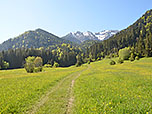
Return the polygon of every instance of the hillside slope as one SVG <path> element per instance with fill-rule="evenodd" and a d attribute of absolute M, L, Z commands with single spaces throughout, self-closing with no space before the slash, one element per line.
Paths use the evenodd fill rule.
<path fill-rule="evenodd" d="M 95 45 L 91 46 L 90 51 L 94 57 L 94 58 L 98 57 L 96 55 L 99 53 L 103 52 L 105 56 L 106 55 L 109 55 L 111 53 L 117 53 L 119 49 L 126 47 L 131 47 L 133 48 L 135 53 L 140 56 L 152 56 L 152 10 L 149 10 L 140 18 L 133 24 L 125 29 L 119 32 L 111 37 L 107 40 L 104 40 L 104 41 L 100 43 L 96 43 Z"/>
<path fill-rule="evenodd" d="M 78 44 L 82 43 L 81 42 L 81 41 L 77 39 L 77 38 L 72 35 L 72 33 L 70 33 L 65 36 L 61 38 L 67 40 L 68 40 L 72 42 L 74 42 Z"/>
<path fill-rule="evenodd" d="M 71 44 L 72 42 L 59 38 L 59 37 L 52 34 L 48 32 L 41 29 L 37 29 L 33 31 L 28 31 L 20 35 L 19 36 L 12 39 L 10 39 L 6 41 L 1 44 L 0 45 L 0 51 L 5 50 L 11 49 L 24 48 L 32 48 L 30 47 L 36 48 L 45 47 L 43 48 L 54 47 L 59 44 L 65 43 L 69 43 Z"/>

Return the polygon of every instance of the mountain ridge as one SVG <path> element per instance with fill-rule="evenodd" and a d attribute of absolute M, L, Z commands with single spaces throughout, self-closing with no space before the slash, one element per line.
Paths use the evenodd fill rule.
<path fill-rule="evenodd" d="M 87 40 L 97 40 L 101 41 L 105 40 L 109 38 L 120 31 L 116 30 L 102 30 L 104 31 L 94 33 L 89 31 L 85 32 L 81 32 L 79 31 L 75 32 L 71 32 L 68 34 L 60 38 L 62 38 L 68 40 L 72 42 L 75 42 L 80 44 L 81 43 Z"/>
<path fill-rule="evenodd" d="M 19 35 L 19 36 L 12 38 L 9 39 L 5 41 L 1 44 L 0 45 L 0 51 L 5 50 L 11 49 L 24 48 L 32 48 L 30 47 L 36 48 L 45 47 L 43 48 L 54 47 L 59 44 L 66 43 L 71 44 L 73 43 L 67 40 L 65 40 L 57 36 L 42 29 L 38 28 L 38 29 L 26 31 L 22 34 Z"/>
<path fill-rule="evenodd" d="M 76 32 L 71 32 L 64 37 L 59 37 L 51 33 L 40 28 L 38 28 L 34 30 L 30 30 L 26 31 L 18 36 L 9 39 L 0 44 L 0 51 L 11 49 L 24 48 L 32 48 L 30 47 L 37 48 L 42 48 L 40 47 L 47 48 L 54 48 L 58 46 L 55 46 L 63 43 L 75 45 L 75 46 L 78 45 L 83 46 L 79 44 L 83 43 L 85 46 L 85 41 L 89 40 L 88 41 L 90 42 L 89 44 L 94 44 L 92 43 L 91 42 L 95 42 L 92 40 L 101 41 L 98 37 L 101 37 L 101 34 L 103 34 L 102 39 L 103 37 L 107 39 L 111 36 L 111 31 L 116 31 L 114 30 L 107 30 L 96 33 L 90 32 L 91 31 L 83 32 L 78 31 Z M 108 34 L 109 35 L 104 35 L 106 34 Z M 87 47 L 88 45 L 88 43 L 87 42 Z M 104 34 L 103 33 L 104 31 Z"/>

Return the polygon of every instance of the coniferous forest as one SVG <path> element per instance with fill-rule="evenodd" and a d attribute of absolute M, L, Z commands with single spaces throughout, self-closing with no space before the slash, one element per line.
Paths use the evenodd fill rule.
<path fill-rule="evenodd" d="M 121 31 L 107 40 L 104 41 L 100 43 L 96 43 L 96 44 L 90 47 L 89 54 L 90 52 L 93 58 L 93 59 L 97 59 L 102 54 L 103 57 L 108 56 L 117 56 L 118 54 L 119 49 L 126 48 L 124 47 L 129 47 L 134 55 L 138 55 L 140 57 L 151 57 L 152 55 L 152 10 L 149 10 L 139 19 L 132 25 L 125 29 Z"/>

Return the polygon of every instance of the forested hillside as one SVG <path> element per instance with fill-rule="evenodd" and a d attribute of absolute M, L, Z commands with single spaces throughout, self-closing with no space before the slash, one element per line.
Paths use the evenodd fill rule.
<path fill-rule="evenodd" d="M 55 48 L 56 48 L 58 44 L 66 43 L 71 44 L 73 43 L 67 40 L 62 39 L 57 36 L 54 35 L 48 32 L 41 29 L 37 29 L 34 31 L 28 31 L 20 35 L 19 36 L 12 39 L 10 39 L 6 41 L 1 44 L 0 45 L 0 51 L 5 50 L 11 49 L 26 48 L 32 48 L 30 47 L 37 48 L 41 48 L 41 47 L 50 49 Z"/>
<path fill-rule="evenodd" d="M 104 41 L 100 43 L 96 43 L 95 45 L 91 46 L 90 50 L 89 51 L 93 58 L 96 59 L 97 59 L 99 54 L 101 56 L 100 52 L 101 54 L 102 52 L 102 56 L 110 55 L 115 54 L 117 55 L 118 54 L 118 50 L 125 47 L 130 47 L 132 50 L 134 52 L 132 53 L 141 57 L 148 56 L 152 56 L 152 10 L 149 10 L 139 19 L 132 25 L 125 29 L 119 32 L 118 33 L 107 40 L 104 40 Z"/>
<path fill-rule="evenodd" d="M 85 51 L 86 49 L 91 47 L 93 45 L 97 43 L 101 42 L 103 41 L 93 40 L 87 40 L 83 42 L 78 46 L 81 48 Z"/>
<path fill-rule="evenodd" d="M 9 64 L 9 68 L 19 68 L 24 67 L 25 62 L 25 58 L 27 58 L 29 56 L 37 56 L 42 57 L 43 60 L 43 64 L 48 64 L 53 65 L 55 61 L 56 62 L 59 63 L 59 66 L 64 67 L 65 67 L 76 64 L 77 60 L 76 57 L 77 55 L 82 53 L 83 52 L 79 49 L 69 44 L 61 44 L 63 45 L 58 45 L 58 47 L 57 48 L 52 50 L 48 49 L 41 49 L 27 48 L 29 49 L 21 48 L 17 49 L 13 50 L 14 49 L 10 49 L 7 51 L 2 51 L 0 54 L 0 66 L 2 66 L 2 62 L 3 60 L 8 62 Z"/>
<path fill-rule="evenodd" d="M 0 46 L 0 69 L 7 69 L 8 67 L 12 69 L 16 68 L 20 68 L 24 67 L 25 62 L 25 58 L 26 58 L 29 56 L 38 56 L 42 57 L 44 65 L 44 64 L 48 64 L 52 66 L 53 66 L 54 63 L 58 63 L 60 67 L 65 67 L 69 66 L 74 65 L 77 63 L 77 58 L 76 58 L 78 55 L 80 60 L 81 58 L 79 57 L 85 58 L 85 53 L 84 53 L 86 49 L 97 42 L 98 41 L 91 41 L 93 40 L 83 42 L 82 44 L 76 44 L 71 42 L 67 40 L 62 39 L 56 36 L 41 29 L 37 29 L 34 31 L 28 31 L 15 38 L 7 40 L 2 44 Z M 81 59 L 81 65 L 83 63 Z"/>

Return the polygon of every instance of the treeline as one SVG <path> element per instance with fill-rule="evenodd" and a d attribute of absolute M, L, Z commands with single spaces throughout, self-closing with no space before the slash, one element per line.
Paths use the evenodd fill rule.
<path fill-rule="evenodd" d="M 27 49 L 23 48 L 12 50 L 14 49 L 9 49 L 8 51 L 4 51 L 0 52 L 0 61 L 5 61 L 9 63 L 9 68 L 13 69 L 14 68 L 20 68 L 24 67 L 25 62 L 25 58 L 27 58 L 29 56 L 33 56 L 37 57 L 38 56 L 42 58 L 43 60 L 43 66 L 44 64 L 48 64 L 52 65 L 56 62 L 62 67 L 67 67 L 73 65 L 75 65 L 77 61 L 76 57 L 77 55 L 82 53 L 83 52 L 79 49 L 69 44 L 64 44 L 63 42 L 63 44 L 58 46 L 57 48 L 53 50 L 47 49 L 42 49 L 44 48 L 38 49 L 31 48 Z M 0 62 L 0 66 L 3 66 L 3 64 L 4 63 Z"/>
<path fill-rule="evenodd" d="M 138 55 L 140 57 L 151 57 L 152 55 L 152 10 L 149 10 L 139 19 L 132 25 L 128 27 L 128 28 L 121 31 L 107 40 L 104 41 L 100 43 L 97 43 L 90 47 L 88 54 L 88 55 L 91 54 L 92 59 L 96 59 L 95 60 L 102 56 L 104 57 L 109 56 L 118 56 L 118 51 L 123 48 L 128 47 L 132 48 L 134 54 Z"/>

